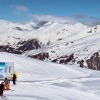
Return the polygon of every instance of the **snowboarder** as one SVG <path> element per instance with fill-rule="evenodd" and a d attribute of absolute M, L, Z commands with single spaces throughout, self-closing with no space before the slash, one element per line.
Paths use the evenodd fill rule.
<path fill-rule="evenodd" d="M 10 84 L 9 86 L 10 82 L 6 77 L 4 81 L 5 83 L 5 90 L 10 90 Z"/>
<path fill-rule="evenodd" d="M 5 90 L 4 83 L 3 81 L 0 85 L 0 96 L 3 96 L 3 91 Z"/>
<path fill-rule="evenodd" d="M 16 80 L 17 78 L 15 74 L 13 74 L 13 78 L 12 78 L 14 86 L 16 84 Z"/>

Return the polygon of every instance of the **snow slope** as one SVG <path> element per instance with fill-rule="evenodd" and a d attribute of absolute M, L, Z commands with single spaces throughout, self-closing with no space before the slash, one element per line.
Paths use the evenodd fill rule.
<path fill-rule="evenodd" d="M 38 60 L 33 59 L 28 57 L 19 56 L 17 55 L 4 53 L 0 53 L 1 58 L 0 59 L 1 62 L 14 62 L 15 70 L 16 72 L 16 69 L 19 73 L 19 77 L 18 80 L 20 81 L 24 80 L 22 81 L 30 81 L 41 80 L 54 79 L 63 78 L 61 77 L 66 78 L 70 78 L 81 77 L 79 76 L 80 74 L 82 78 L 83 77 L 87 74 L 82 73 L 80 70 L 76 72 L 76 69 L 72 67 L 69 67 L 71 68 L 58 64 L 51 63 L 49 62 L 45 62 Z M 71 76 L 68 74 L 72 74 Z"/>
<path fill-rule="evenodd" d="M 37 60 L 22 56 L 20 56 L 12 54 L 4 53 L 0 53 L 0 61 L 14 62 L 15 68 L 15 70 L 19 73 L 17 83 L 18 84 L 14 86 L 11 81 L 10 84 L 10 86 L 11 90 L 7 91 L 4 92 L 5 97 L 1 98 L 0 96 L 0 100 L 91 100 L 99 100 L 100 98 L 100 90 L 99 86 L 100 80 L 100 72 L 90 70 L 82 68 L 76 67 L 78 66 L 65 65 L 61 65 L 48 62 L 45 62 Z"/>

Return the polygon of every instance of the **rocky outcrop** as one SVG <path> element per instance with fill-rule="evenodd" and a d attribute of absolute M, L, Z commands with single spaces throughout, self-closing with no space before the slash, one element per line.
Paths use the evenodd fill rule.
<path fill-rule="evenodd" d="M 31 56 L 31 54 L 29 57 L 41 60 L 45 60 L 49 58 L 49 54 L 44 52 L 42 53 L 41 53 L 34 55 Z"/>
<path fill-rule="evenodd" d="M 17 43 L 17 45 L 21 45 L 16 49 L 19 51 L 23 51 L 24 52 L 30 50 L 37 49 L 41 47 L 41 46 L 38 40 L 36 39 L 32 39 L 25 41 L 21 41 Z"/>
<path fill-rule="evenodd" d="M 100 56 L 99 52 L 94 53 L 91 57 L 89 57 L 91 58 L 86 61 L 88 68 L 96 70 L 100 70 Z"/>
<path fill-rule="evenodd" d="M 49 60 L 49 61 L 58 63 L 63 64 L 67 64 L 67 63 L 72 61 L 73 63 L 74 59 L 74 54 L 68 55 L 70 56 L 65 56 L 57 58 L 53 60 L 51 60 L 48 53 L 44 52 L 42 53 L 41 53 L 34 55 L 30 55 L 29 57 L 41 60 Z"/>
<path fill-rule="evenodd" d="M 76 63 L 80 65 L 80 67 L 85 67 L 84 63 L 85 61 L 83 59 L 81 60 Z"/>
<path fill-rule="evenodd" d="M 25 31 L 19 27 L 16 27 L 14 28 L 13 29 L 21 31 Z"/>
<path fill-rule="evenodd" d="M 10 45 L 2 45 L 4 46 L 0 46 L 0 52 L 6 52 L 18 54 L 22 54 L 23 53 L 19 51 L 14 48 L 9 46 Z"/>
<path fill-rule="evenodd" d="M 74 54 L 69 55 L 60 57 L 53 60 L 51 60 L 48 53 L 44 52 L 42 53 L 41 53 L 34 55 L 28 57 L 30 57 L 41 60 L 50 60 L 51 62 L 55 62 L 61 64 L 67 64 L 71 62 L 71 63 L 75 63 L 79 64 L 80 67 L 87 68 L 95 70 L 100 70 L 100 56 L 99 52 L 94 53 L 90 58 L 90 59 L 85 60 L 83 59 L 78 60 L 80 61 L 75 61 L 75 59 Z"/>
<path fill-rule="evenodd" d="M 17 43 L 17 47 L 13 48 L 15 47 L 11 47 L 8 43 L 8 45 L 4 45 L 0 46 L 0 52 L 7 52 L 11 53 L 20 54 L 24 53 L 26 51 L 40 48 L 41 46 L 38 40 L 36 39 L 32 39 L 25 41 L 21 41 Z"/>
<path fill-rule="evenodd" d="M 67 64 L 69 62 L 74 61 L 74 54 L 70 54 L 72 55 L 60 57 L 56 59 L 52 60 L 52 62 L 57 62 L 61 64 Z"/>
<path fill-rule="evenodd" d="M 100 70 L 100 56 L 99 52 L 97 52 L 93 54 L 89 59 L 85 60 L 83 60 L 83 59 L 77 62 L 80 66 L 81 67 L 87 68 L 95 70 Z M 86 66 L 85 64 L 86 62 Z"/>

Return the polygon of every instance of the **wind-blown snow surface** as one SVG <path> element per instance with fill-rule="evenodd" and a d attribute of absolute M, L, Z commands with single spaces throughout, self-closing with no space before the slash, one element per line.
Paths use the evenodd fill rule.
<path fill-rule="evenodd" d="M 99 86 L 100 80 L 100 72 L 90 70 L 69 65 L 65 66 L 66 65 L 61 65 L 48 62 L 44 62 L 37 60 L 32 59 L 27 57 L 20 56 L 12 54 L 4 53 L 0 53 L 0 61 L 14 62 L 15 70 L 19 73 L 17 83 L 17 85 L 13 85 L 11 81 L 10 84 L 10 88 L 11 90 L 3 92 L 6 97 L 0 98 L 0 100 L 40 100 L 100 100 L 100 90 Z"/>

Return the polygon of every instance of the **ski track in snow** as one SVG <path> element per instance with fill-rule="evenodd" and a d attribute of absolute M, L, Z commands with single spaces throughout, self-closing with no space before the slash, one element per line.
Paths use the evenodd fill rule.
<path fill-rule="evenodd" d="M 24 82 L 26 81 L 24 81 L 20 82 L 22 81 L 17 81 L 17 85 L 12 85 L 12 82 L 10 86 L 11 88 L 11 90 L 16 90 L 14 91 L 5 91 L 4 94 L 6 96 L 7 100 L 24 100 L 22 99 L 27 100 L 58 100 L 56 99 L 63 100 L 87 100 L 91 98 L 91 100 L 99 100 L 100 94 L 100 87 L 99 89 L 100 78 L 87 78 L 71 79 L 62 79 L 58 78 L 60 79 L 50 80 L 40 80 L 31 82 L 29 81 Z"/>
<path fill-rule="evenodd" d="M 57 99 L 62 100 L 87 100 L 91 98 L 91 100 L 99 100 L 100 94 L 100 87 L 99 89 L 100 78 L 81 78 L 77 79 L 64 79 L 48 80 L 44 80 L 31 82 L 29 81 L 25 82 L 25 81 L 23 82 L 17 81 L 17 85 L 13 86 L 11 82 L 11 90 L 16 90 L 14 91 L 5 91 L 4 94 L 6 96 L 7 100 L 24 100 L 22 99 L 27 100 L 59 100 Z"/>

